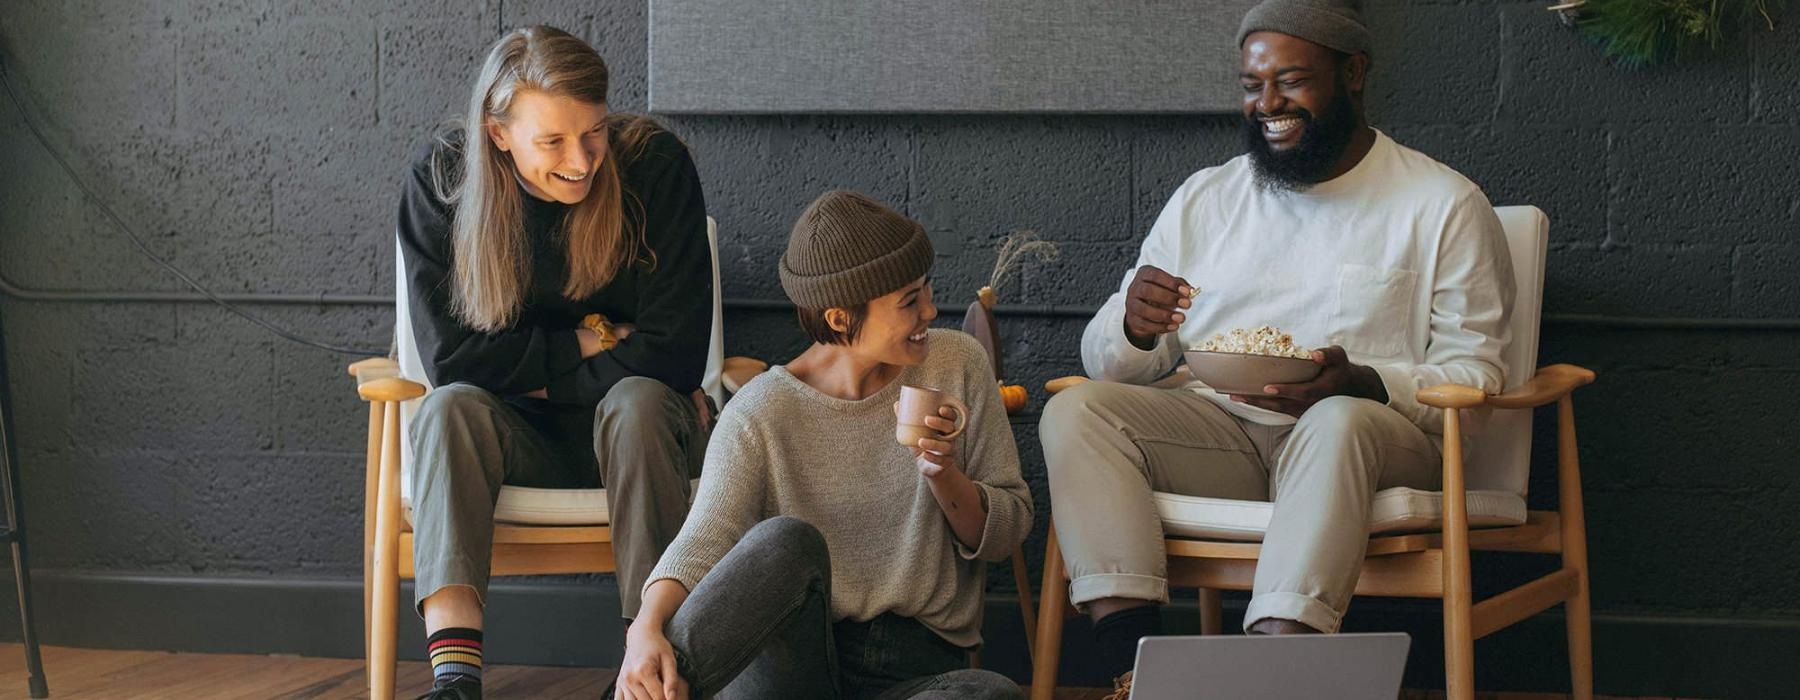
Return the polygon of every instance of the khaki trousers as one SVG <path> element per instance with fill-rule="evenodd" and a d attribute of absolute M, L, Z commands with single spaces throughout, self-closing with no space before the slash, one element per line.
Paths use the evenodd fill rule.
<path fill-rule="evenodd" d="M 633 376 L 615 384 L 593 411 L 552 411 L 543 402 L 509 401 L 472 385 L 457 383 L 437 388 L 425 397 L 410 427 L 415 460 L 410 474 L 413 498 L 415 605 L 447 585 L 472 586 L 485 604 L 489 576 L 496 501 L 503 484 L 545 488 L 606 488 L 623 617 L 636 618 L 646 578 L 685 520 L 690 498 L 690 479 L 698 476 L 707 440 L 693 403 L 657 380 Z"/>
<path fill-rule="evenodd" d="M 1315 404 L 1292 425 L 1264 425 L 1238 418 L 1198 392 L 1095 381 L 1068 388 L 1050 400 L 1041 420 L 1040 436 L 1047 464 L 1054 522 L 1071 580 L 1070 598 L 1078 607 L 1097 599 L 1118 597 L 1164 602 L 1168 599 L 1164 537 L 1151 492 L 1275 503 L 1272 520 L 1263 541 L 1244 627 L 1268 617 L 1294 620 L 1326 632 L 1336 632 L 1352 595 L 1367 545 L 1369 508 L 1376 491 L 1394 487 L 1441 488 L 1440 448 L 1415 425 L 1390 408 L 1369 399 L 1334 397 Z"/>

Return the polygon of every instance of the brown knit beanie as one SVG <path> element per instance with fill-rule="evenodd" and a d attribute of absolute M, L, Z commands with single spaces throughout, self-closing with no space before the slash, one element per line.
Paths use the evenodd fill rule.
<path fill-rule="evenodd" d="M 1258 31 L 1272 31 L 1300 38 L 1346 54 L 1370 53 L 1372 40 L 1370 31 L 1362 20 L 1357 3 L 1353 0 L 1265 0 L 1248 10 L 1241 23 L 1236 43 L 1241 47 L 1249 34 Z"/>
<path fill-rule="evenodd" d="M 848 308 L 899 289 L 928 273 L 934 258 L 933 247 L 922 226 L 875 200 L 855 192 L 837 190 L 824 193 L 804 210 L 793 227 L 786 250 L 779 262 L 779 275 L 784 290 L 795 304 L 808 309 Z"/>

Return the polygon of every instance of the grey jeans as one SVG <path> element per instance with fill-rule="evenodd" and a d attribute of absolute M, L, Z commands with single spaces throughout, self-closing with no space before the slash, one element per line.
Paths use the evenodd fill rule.
<path fill-rule="evenodd" d="M 864 621 L 830 621 L 831 576 L 829 555 L 823 535 L 802 520 L 779 515 L 754 526 L 699 583 L 667 625 L 666 634 L 677 655 L 679 670 L 696 698 L 974 699 L 1023 699 L 1018 685 L 995 672 L 966 668 L 968 650 L 952 645 L 914 619 L 888 614 Z"/>
<path fill-rule="evenodd" d="M 1077 606 L 1106 597 L 1167 602 L 1166 555 L 1153 492 L 1273 503 L 1273 513 L 1262 546 L 1244 626 L 1268 617 L 1295 620 L 1328 633 L 1337 630 L 1359 577 L 1367 542 L 1370 505 L 1377 490 L 1403 486 L 1436 491 L 1441 483 L 1440 449 L 1415 425 L 1395 411 L 1373 400 L 1338 396 L 1315 403 L 1293 425 L 1263 425 L 1241 419 L 1194 391 L 1089 381 L 1061 392 L 1048 403 L 1041 420 L 1040 434 L 1048 472 L 1054 523 L 1071 580 L 1070 598 Z"/>
<path fill-rule="evenodd" d="M 445 586 L 471 586 L 485 602 L 490 568 L 495 507 L 502 484 L 547 488 L 606 488 L 624 618 L 636 617 L 644 580 L 684 522 L 690 497 L 690 479 L 697 477 L 707 441 L 692 402 L 656 380 L 634 376 L 615 384 L 594 410 L 566 410 L 536 399 L 504 399 L 473 385 L 457 383 L 437 388 L 425 397 L 410 427 L 414 461 L 411 471 L 416 605 Z"/>

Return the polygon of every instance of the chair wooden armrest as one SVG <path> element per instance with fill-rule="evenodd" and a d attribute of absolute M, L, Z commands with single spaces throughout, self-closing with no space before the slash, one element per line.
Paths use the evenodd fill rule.
<path fill-rule="evenodd" d="M 727 392 L 734 394 L 744 385 L 769 368 L 768 362 L 753 358 L 741 356 L 727 357 L 723 362 L 721 373 L 721 383 Z"/>
<path fill-rule="evenodd" d="M 365 382 L 359 383 L 358 394 L 364 401 L 396 402 L 410 400 L 424 395 L 427 391 L 426 387 L 420 383 L 397 377 L 386 377 Z"/>
<path fill-rule="evenodd" d="M 1478 407 L 1483 405 L 1506 409 L 1534 408 L 1555 402 L 1582 386 L 1592 383 L 1597 375 L 1591 370 L 1571 364 L 1558 364 L 1540 368 L 1532 378 L 1516 389 L 1496 395 L 1488 395 L 1475 388 L 1463 385 L 1445 384 L 1421 389 L 1416 396 L 1420 403 L 1442 409 L 1461 409 Z"/>
<path fill-rule="evenodd" d="M 1571 364 L 1557 364 L 1540 368 L 1536 374 L 1523 385 L 1513 390 L 1487 398 L 1488 405 L 1504 409 L 1533 408 L 1555 402 L 1579 388 L 1595 381 L 1596 375 L 1592 370 Z"/>
<path fill-rule="evenodd" d="M 1419 390 L 1416 395 L 1416 400 L 1422 404 L 1442 409 L 1466 409 L 1485 405 L 1489 395 L 1474 387 L 1452 383 L 1438 385 Z"/>
<path fill-rule="evenodd" d="M 388 357 L 370 357 L 351 363 L 348 367 L 348 373 L 352 376 L 360 379 L 371 373 L 398 373 L 398 362 Z"/>
<path fill-rule="evenodd" d="M 348 367 L 348 373 L 356 378 L 358 394 L 363 400 L 374 402 L 405 401 L 423 396 L 428 390 L 423 385 L 400 377 L 398 361 L 385 357 L 371 357 L 351 363 Z"/>

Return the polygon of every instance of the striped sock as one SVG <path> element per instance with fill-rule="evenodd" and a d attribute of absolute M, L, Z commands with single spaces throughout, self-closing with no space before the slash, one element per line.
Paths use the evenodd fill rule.
<path fill-rule="evenodd" d="M 441 687 L 454 683 L 480 683 L 482 672 L 482 631 L 466 628 L 445 628 L 429 636 L 427 645 L 434 676 L 434 687 Z"/>

